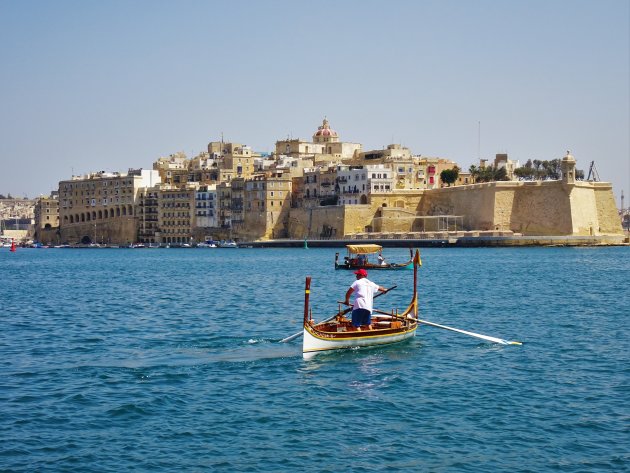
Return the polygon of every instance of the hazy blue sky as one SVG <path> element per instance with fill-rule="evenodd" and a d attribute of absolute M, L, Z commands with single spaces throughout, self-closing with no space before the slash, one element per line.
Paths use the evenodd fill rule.
<path fill-rule="evenodd" d="M 419 154 L 453 159 L 466 169 L 480 157 L 493 158 L 496 153 L 507 152 L 512 159 L 555 159 L 570 150 L 585 173 L 593 160 L 602 180 L 612 181 L 618 206 L 622 188 L 630 204 L 630 4 L 629 0 L 457 1 L 180 1 L 0 0 L 0 193 L 32 197 L 55 190 L 60 180 L 92 171 L 125 171 L 129 168 L 150 168 L 157 158 L 179 151 L 194 155 L 219 138 L 252 146 L 255 151 L 272 151 L 276 140 L 288 137 L 309 139 L 325 115 L 343 141 L 360 142 L 367 151 L 398 142 Z"/>

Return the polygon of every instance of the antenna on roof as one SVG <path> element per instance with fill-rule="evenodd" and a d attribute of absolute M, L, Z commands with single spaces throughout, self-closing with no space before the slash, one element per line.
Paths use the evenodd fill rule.
<path fill-rule="evenodd" d="M 480 140 L 481 128 L 480 121 L 478 121 L 478 160 L 480 160 Z"/>

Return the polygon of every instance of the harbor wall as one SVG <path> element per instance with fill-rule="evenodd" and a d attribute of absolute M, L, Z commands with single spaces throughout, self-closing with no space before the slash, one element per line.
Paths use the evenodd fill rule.
<path fill-rule="evenodd" d="M 440 213 L 463 216 L 464 229 L 469 231 L 473 230 L 486 231 L 490 230 L 509 231 L 525 235 L 552 236 L 573 235 L 577 236 L 623 234 L 615 203 L 611 184 L 607 183 L 579 182 L 568 184 L 561 181 L 545 181 L 521 182 L 505 181 L 439 189 L 426 192 L 417 210 L 419 215 L 436 215 Z"/>
<path fill-rule="evenodd" d="M 387 233 L 399 233 L 438 230 L 427 216 L 458 216 L 458 231 L 501 231 L 528 236 L 575 236 L 624 235 L 617 212 L 611 183 L 591 182 L 535 181 L 527 182 L 504 181 L 417 191 L 405 191 L 393 193 L 373 194 L 370 204 L 308 209 L 291 209 L 289 238 L 343 237 L 366 232 Z"/>
<path fill-rule="evenodd" d="M 137 223 L 135 217 L 125 217 L 121 218 L 111 218 L 106 221 L 92 222 L 86 222 L 64 225 L 60 230 L 60 242 L 65 243 L 74 244 L 88 241 L 92 243 L 119 244 L 125 245 L 133 243 L 137 241 Z"/>

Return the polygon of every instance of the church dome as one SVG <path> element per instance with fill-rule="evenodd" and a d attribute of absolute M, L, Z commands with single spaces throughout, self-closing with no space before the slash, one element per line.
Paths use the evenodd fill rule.
<path fill-rule="evenodd" d="M 331 141 L 338 138 L 338 134 L 335 130 L 331 129 L 328 120 L 324 118 L 322 125 L 318 127 L 317 131 L 314 133 L 313 137 L 315 142 L 326 141 Z"/>

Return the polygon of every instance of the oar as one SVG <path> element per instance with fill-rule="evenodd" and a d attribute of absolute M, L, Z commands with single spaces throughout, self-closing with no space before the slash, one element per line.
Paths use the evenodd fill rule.
<path fill-rule="evenodd" d="M 476 333 L 455 328 L 431 322 L 424 320 L 418 319 L 417 322 L 421 323 L 435 327 L 444 329 L 460 333 L 492 342 L 505 345 L 522 345 L 522 342 L 516 341 L 510 341 L 494 337 Z"/>
<path fill-rule="evenodd" d="M 401 317 L 393 316 L 393 318 L 405 319 L 411 321 L 416 321 L 423 324 L 452 331 L 460 333 L 485 340 L 500 344 L 507 345 L 522 345 L 522 342 L 516 341 L 510 341 L 494 337 L 476 333 L 443 325 L 420 319 L 416 319 L 411 317 Z"/>
<path fill-rule="evenodd" d="M 349 307 L 342 312 L 337 314 L 336 314 L 329 318 L 316 324 L 317 325 L 328 322 L 340 315 L 344 315 L 348 313 L 352 310 L 352 306 Z M 280 343 L 285 343 L 290 341 L 304 334 L 302 329 L 301 331 L 294 334 L 281 340 L 280 339 Z M 376 298 L 389 292 L 397 287 L 396 285 L 383 292 L 380 292 L 373 297 Z"/>

